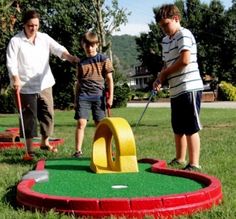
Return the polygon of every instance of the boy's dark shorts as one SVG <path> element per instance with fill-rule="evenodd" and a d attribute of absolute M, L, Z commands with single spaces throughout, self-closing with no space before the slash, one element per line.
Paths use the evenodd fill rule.
<path fill-rule="evenodd" d="M 175 134 L 183 134 L 190 135 L 195 133 L 202 129 L 200 122 L 199 116 L 201 104 L 201 101 L 202 91 L 194 91 L 192 92 L 188 92 L 180 95 L 174 98 L 171 98 L 171 122 L 173 130 Z"/>
<path fill-rule="evenodd" d="M 105 116 L 105 104 L 103 99 L 102 97 L 96 100 L 89 100 L 79 99 L 77 102 L 77 106 L 75 110 L 75 114 L 74 119 L 78 120 L 79 119 L 85 119 L 89 120 L 90 111 L 92 111 L 93 120 L 98 122 L 102 120 Z"/>

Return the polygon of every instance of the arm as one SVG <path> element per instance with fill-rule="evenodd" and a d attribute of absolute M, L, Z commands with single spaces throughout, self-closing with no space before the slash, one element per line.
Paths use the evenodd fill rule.
<path fill-rule="evenodd" d="M 157 76 L 156 80 L 153 83 L 153 89 L 159 91 L 162 85 L 168 76 L 182 69 L 189 64 L 191 54 L 189 50 L 184 50 L 180 53 L 180 57 L 176 60 L 176 62 L 168 67 L 167 68 L 166 64 L 165 64 L 161 71 Z"/>
<path fill-rule="evenodd" d="M 168 76 L 182 69 L 188 65 L 190 61 L 190 56 L 191 54 L 189 50 L 184 50 L 180 53 L 180 57 L 176 60 L 177 61 L 168 67 L 164 67 L 160 73 L 158 80 L 159 80 L 161 84 L 165 81 Z"/>
<path fill-rule="evenodd" d="M 66 60 L 72 63 L 77 63 L 81 60 L 76 56 L 71 55 L 68 51 L 64 51 L 66 52 L 63 52 L 61 58 Z"/>
<path fill-rule="evenodd" d="M 18 75 L 13 75 L 11 78 L 13 90 L 14 89 L 17 91 L 19 91 L 21 86 L 21 81 Z"/>
<path fill-rule="evenodd" d="M 77 105 L 77 99 L 79 95 L 79 82 L 77 81 L 75 85 L 74 92 L 74 109 L 76 109 Z"/>
<path fill-rule="evenodd" d="M 108 87 L 109 96 L 107 100 L 107 104 L 111 107 L 113 103 L 114 87 L 113 79 L 112 74 L 113 73 L 108 73 L 106 76 L 106 83 Z"/>
<path fill-rule="evenodd" d="M 51 53 L 61 58 L 62 59 L 66 60 L 72 63 L 78 63 L 80 61 L 78 57 L 76 56 L 71 55 L 64 46 L 61 45 L 51 37 L 49 35 L 45 34 L 44 33 L 45 38 L 49 44 L 50 50 Z"/>
<path fill-rule="evenodd" d="M 78 66 L 77 64 L 76 69 L 77 81 L 75 82 L 74 93 L 74 109 L 76 109 L 77 105 L 77 101 L 79 94 L 79 82 L 78 77 L 79 71 L 78 73 L 79 69 L 78 71 Z"/>
<path fill-rule="evenodd" d="M 9 73 L 9 77 L 11 82 L 11 86 L 16 90 L 20 90 L 21 85 L 21 81 L 19 76 L 18 73 L 18 60 L 19 42 L 14 38 L 12 38 L 8 45 L 7 50 L 6 56 L 7 60 L 7 68 Z"/>

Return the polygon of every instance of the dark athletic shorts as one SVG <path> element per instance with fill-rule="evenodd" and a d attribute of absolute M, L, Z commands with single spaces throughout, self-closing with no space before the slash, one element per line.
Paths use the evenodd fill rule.
<path fill-rule="evenodd" d="M 200 122 L 199 116 L 201 104 L 201 101 L 202 91 L 194 91 L 192 92 L 188 92 L 180 95 L 174 98 L 171 98 L 171 122 L 173 130 L 175 134 L 183 134 L 190 135 L 195 133 L 202 129 Z"/>
<path fill-rule="evenodd" d="M 91 110 L 92 112 L 93 120 L 98 122 L 102 120 L 105 116 L 105 107 L 104 98 L 102 97 L 100 97 L 96 99 L 80 99 L 80 97 L 77 101 L 77 107 L 76 107 L 74 119 L 78 120 L 79 119 L 85 119 L 89 120 L 89 115 Z"/>

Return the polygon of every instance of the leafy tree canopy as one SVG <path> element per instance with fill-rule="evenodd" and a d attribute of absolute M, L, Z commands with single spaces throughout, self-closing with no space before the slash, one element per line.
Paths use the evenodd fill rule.
<path fill-rule="evenodd" d="M 219 80 L 225 80 L 236 84 L 236 37 L 235 33 L 236 23 L 236 1 L 234 0 L 232 7 L 225 11 L 223 4 L 218 0 L 212 0 L 209 5 L 200 2 L 200 0 L 177 0 L 175 3 L 179 8 L 182 14 L 182 18 L 181 25 L 191 30 L 195 37 L 198 45 L 198 61 L 201 73 L 206 73 L 218 77 Z M 160 33 L 160 28 L 154 23 L 149 24 L 150 30 L 148 33 L 143 33 L 136 41 L 139 54 L 139 59 L 141 62 L 151 73 L 156 74 L 160 68 L 159 66 L 161 62 L 161 48 L 160 43 L 164 33 Z M 155 8 L 153 12 L 157 11 L 159 8 Z M 153 60 L 149 58 L 153 56 Z"/>
<path fill-rule="evenodd" d="M 40 31 L 48 34 L 57 41 L 66 47 L 70 53 L 80 57 L 83 52 L 80 47 L 80 36 L 85 32 L 92 29 L 98 33 L 102 47 L 108 46 L 108 50 L 112 45 L 104 41 L 109 38 L 114 30 L 118 30 L 120 24 L 127 22 L 126 11 L 123 9 L 118 7 L 118 0 L 112 0 L 112 7 L 105 7 L 105 0 L 33 0 L 1 0 L 0 5 L 0 58 L 1 62 L 0 69 L 0 94 L 6 90 L 9 85 L 9 80 L 6 65 L 6 48 L 11 37 L 15 35 L 18 31 L 22 29 L 21 18 L 24 12 L 29 9 L 35 9 L 41 14 Z M 63 109 L 73 102 L 73 89 L 75 78 L 75 66 L 73 66 L 67 62 L 63 62 L 59 59 L 55 57 L 51 57 L 51 67 L 56 80 L 56 85 L 54 86 L 55 106 Z"/>

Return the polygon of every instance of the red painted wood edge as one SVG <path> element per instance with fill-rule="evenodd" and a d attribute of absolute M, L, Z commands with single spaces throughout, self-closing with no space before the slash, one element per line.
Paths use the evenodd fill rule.
<path fill-rule="evenodd" d="M 52 209 L 58 212 L 62 212 L 68 214 L 73 214 L 77 216 L 81 216 L 104 217 L 113 215 L 119 217 L 119 216 L 143 218 L 144 216 L 151 215 L 156 218 L 161 217 L 172 218 L 173 216 L 184 215 L 190 215 L 196 212 L 208 209 L 216 205 L 220 204 L 223 196 L 221 183 L 217 178 L 201 173 L 170 169 L 166 168 L 166 162 L 161 160 L 151 159 L 146 158 L 139 161 L 140 162 L 152 164 L 152 171 L 154 172 L 176 176 L 181 176 L 195 180 L 206 185 L 206 187 L 197 191 L 178 194 L 155 197 L 121 198 L 79 198 L 46 195 L 35 192 L 31 189 L 36 182 L 32 179 L 24 180 L 19 183 L 17 187 L 17 201 L 19 205 L 32 210 L 39 209 L 37 210 L 48 211 Z M 45 161 L 41 160 L 37 163 L 36 170 L 43 170 L 45 165 Z"/>

